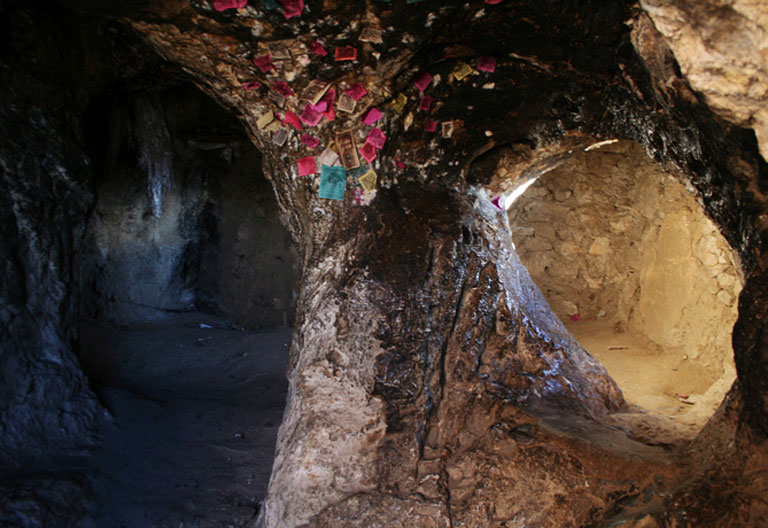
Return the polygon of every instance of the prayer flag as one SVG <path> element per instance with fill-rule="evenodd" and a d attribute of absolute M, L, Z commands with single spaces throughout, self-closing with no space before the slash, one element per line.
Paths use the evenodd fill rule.
<path fill-rule="evenodd" d="M 382 117 L 382 113 L 376 108 L 371 108 L 363 120 L 365 125 L 371 125 L 377 121 Z"/>
<path fill-rule="evenodd" d="M 495 72 L 496 62 L 496 57 L 484 56 L 478 59 L 477 69 L 482 71 L 491 72 Z"/>
<path fill-rule="evenodd" d="M 268 71 L 276 69 L 275 65 L 273 63 L 269 54 L 253 58 L 253 62 L 263 73 L 267 73 Z"/>
<path fill-rule="evenodd" d="M 318 197 L 326 199 L 343 200 L 345 192 L 346 182 L 346 170 L 342 167 L 331 167 L 324 165 L 321 168 L 321 179 L 319 188 Z"/>
<path fill-rule="evenodd" d="M 414 85 L 420 90 L 418 91 L 424 92 L 431 83 L 433 78 L 428 72 L 424 72 L 414 81 Z"/>
<path fill-rule="evenodd" d="M 316 167 L 315 160 L 313 156 L 306 156 L 308 157 L 301 158 L 297 160 L 297 164 L 298 168 L 299 176 L 307 176 L 317 173 Z"/>
<path fill-rule="evenodd" d="M 370 142 L 372 144 L 378 149 L 382 149 L 386 140 L 386 136 L 381 129 L 377 127 L 373 127 L 369 133 L 366 142 Z"/>

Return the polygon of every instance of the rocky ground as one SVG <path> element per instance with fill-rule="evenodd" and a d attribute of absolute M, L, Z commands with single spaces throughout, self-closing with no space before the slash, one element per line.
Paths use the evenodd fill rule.
<path fill-rule="evenodd" d="M 254 518 L 265 494 L 271 468 L 275 441 L 285 402 L 287 385 L 284 374 L 291 329 L 285 328 L 254 332 L 218 327 L 219 319 L 201 314 L 179 314 L 163 322 L 119 329 L 87 323 L 81 330 L 83 364 L 97 392 L 112 416 L 105 433 L 103 450 L 94 458 L 93 487 L 96 509 L 88 527 L 118 528 L 243 526 Z M 201 322 L 214 328 L 200 328 Z"/>

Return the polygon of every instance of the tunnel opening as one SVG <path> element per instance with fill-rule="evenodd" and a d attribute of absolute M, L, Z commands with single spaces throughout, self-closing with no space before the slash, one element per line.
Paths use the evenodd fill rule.
<path fill-rule="evenodd" d="M 279 223 L 277 200 L 261 168 L 261 154 L 248 139 L 237 120 L 190 83 L 155 89 L 107 91 L 91 108 L 88 129 L 95 175 L 95 204 L 87 222 L 79 262 L 80 303 L 79 358 L 89 381 L 110 415 L 101 451 L 93 458 L 97 525 L 152 525 L 160 519 L 175 525 L 194 519 L 247 522 L 254 518 L 265 495 L 287 392 L 285 372 L 296 301 L 298 257 L 287 230 Z"/>
<path fill-rule="evenodd" d="M 664 423 L 674 429 L 673 436 L 690 441 L 714 413 L 736 378 L 730 334 L 738 315 L 736 301 L 744 283 L 738 257 L 708 217 L 682 176 L 651 161 L 639 145 L 630 141 L 606 142 L 577 156 L 531 183 L 525 191 L 506 202 L 512 237 L 520 259 L 554 311 L 574 337 L 608 370 L 632 408 L 664 417 Z"/>

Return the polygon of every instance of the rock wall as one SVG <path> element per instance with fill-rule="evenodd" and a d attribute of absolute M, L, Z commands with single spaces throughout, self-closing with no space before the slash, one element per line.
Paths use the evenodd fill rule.
<path fill-rule="evenodd" d="M 163 91 L 122 93 L 105 96 L 92 112 L 98 117 L 92 121 L 93 150 L 97 168 L 96 205 L 87 230 L 87 248 L 83 251 L 81 268 L 82 314 L 124 325 L 162 317 L 174 311 L 204 309 L 220 313 L 251 327 L 291 324 L 293 318 L 295 289 L 298 278 L 296 258 L 288 232 L 279 224 L 275 199 L 261 172 L 261 157 L 247 141 L 238 124 L 217 105 L 189 84 Z"/>
<path fill-rule="evenodd" d="M 13 1 L 0 6 L 3 40 L 0 63 L 3 80 L 0 92 L 0 312 L 0 524 L 11 526 L 69 526 L 79 522 L 85 514 L 88 499 L 87 482 L 78 472 L 78 464 L 97 444 L 102 408 L 90 390 L 73 351 L 77 305 L 73 257 L 82 240 L 86 215 L 94 199 L 89 183 L 92 174 L 81 133 L 82 113 L 93 91 L 99 89 L 111 73 L 106 60 L 110 45 L 95 23 L 50 4 L 42 11 Z M 90 72 L 88 87 L 80 81 L 85 71 Z"/>
<path fill-rule="evenodd" d="M 201 246 L 201 259 L 197 285 L 198 300 L 203 298 L 248 327 L 294 325 L 299 275 L 299 259 L 289 233 L 280 222 L 277 204 L 272 188 L 262 174 L 260 153 L 249 143 L 245 143 L 240 155 L 233 160 L 231 169 L 215 182 L 216 191 L 211 194 L 205 213 L 216 222 L 216 228 Z"/>
<path fill-rule="evenodd" d="M 719 366 L 722 359 L 732 356 L 731 331 L 737 317 L 736 301 L 743 283 L 736 255 L 677 175 L 663 171 L 638 145 L 631 142 L 619 142 L 580 155 L 543 176 L 518 199 L 509 210 L 510 224 L 520 257 L 560 318 L 564 320 L 574 314 L 584 318 L 606 317 L 623 322 L 661 346 Z"/>
<path fill-rule="evenodd" d="M 768 6 L 760 0 L 714 0 L 706 2 L 695 1 L 643 0 L 639 3 L 651 18 L 657 30 L 661 32 L 672 50 L 682 72 L 695 90 L 702 93 L 715 112 L 740 126 L 754 129 L 764 158 L 768 153 L 768 71 Z"/>

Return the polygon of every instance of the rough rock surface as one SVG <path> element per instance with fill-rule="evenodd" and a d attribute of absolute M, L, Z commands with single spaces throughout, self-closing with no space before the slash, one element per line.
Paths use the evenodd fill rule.
<path fill-rule="evenodd" d="M 724 0 L 696 1 L 642 0 L 641 4 L 669 45 L 680 68 L 693 89 L 703 94 L 709 106 L 719 115 L 740 126 L 754 129 L 764 158 L 768 155 L 768 63 L 768 5 L 760 0 Z"/>
<path fill-rule="evenodd" d="M 274 187 L 281 214 L 301 254 L 302 276 L 290 362 L 288 407 L 280 432 L 271 483 L 259 523 L 268 526 L 376 526 L 588 526 L 624 522 L 629 525 L 759 526 L 765 522 L 768 337 L 765 331 L 768 225 L 765 219 L 768 172 L 752 133 L 721 121 L 675 72 L 662 39 L 650 33 L 642 43 L 625 22 L 638 19 L 637 5 L 578 0 L 558 4 L 521 2 L 435 4 L 428 2 L 309 3 L 294 13 L 269 0 L 219 12 L 205 0 L 122 3 L 70 0 L 66 4 L 90 13 L 113 15 L 141 34 L 161 55 L 185 69 L 205 92 L 239 116 L 263 157 L 264 170 Z M 740 256 L 746 276 L 733 342 L 739 378 L 720 410 L 687 452 L 667 451 L 649 430 L 615 418 L 625 410 L 620 392 L 602 368 L 566 332 L 531 281 L 512 248 L 505 216 L 492 205 L 491 198 L 559 165 L 596 140 L 614 137 L 637 140 L 655 160 L 675 164 L 689 179 L 711 217 Z M 349 174 L 346 197 L 339 201 L 318 197 L 319 175 L 298 176 L 297 161 L 328 148 L 347 149 L 349 138 L 335 136 L 348 128 L 378 175 L 376 190 L 364 191 Z M 337 96 L 358 82 L 368 90 L 351 114 L 349 100 L 309 109 L 302 99 L 313 78 L 331 83 Z M 383 116 L 375 123 L 387 137 L 382 149 L 362 148 L 377 113 Z M 288 111 L 306 117 L 300 127 L 321 143 L 315 151 L 299 138 L 297 121 Z M 510 156 L 514 170 L 502 175 L 495 171 L 501 156 Z M 356 59 L 340 60 L 354 46 Z M 319 43 L 329 54 L 317 54 Z"/>
<path fill-rule="evenodd" d="M 83 110 L 88 91 L 83 88 L 65 94 L 43 82 L 47 75 L 75 84 L 78 68 L 77 60 L 70 58 L 56 62 L 50 59 L 58 54 L 56 40 L 65 41 L 65 36 L 50 22 L 29 11 L 9 9 L 2 15 L 9 30 L 4 32 L 7 45 L 0 64 L 4 77 L 0 115 L 3 124 L 0 145 L 0 212 L 2 217 L 0 295 L 0 430 L 4 452 L 0 461 L 0 474 L 5 480 L 23 468 L 31 472 L 56 468 L 59 457 L 80 455 L 95 443 L 94 424 L 100 408 L 87 386 L 72 349 L 73 325 L 76 317 L 72 259 L 83 232 L 85 216 L 94 199 L 87 181 L 90 175 L 78 125 L 67 110 L 67 104 Z M 90 27 L 86 27 L 73 47 L 100 41 Z M 51 39 L 44 41 L 36 39 L 36 28 L 50 32 Z M 32 55 L 39 60 L 26 66 L 20 66 L 21 57 Z M 63 21 L 70 23 L 79 17 L 59 11 Z M 67 486 L 53 484 L 52 493 Z"/>

